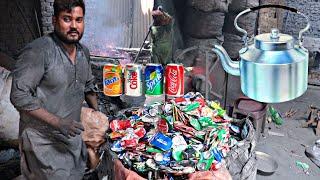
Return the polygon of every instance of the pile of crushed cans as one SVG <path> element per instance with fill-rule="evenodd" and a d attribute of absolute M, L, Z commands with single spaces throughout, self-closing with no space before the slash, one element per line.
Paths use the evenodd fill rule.
<path fill-rule="evenodd" d="M 116 153 L 123 164 L 137 172 L 157 171 L 165 173 L 178 175 L 189 174 L 197 171 L 216 170 L 221 167 L 224 158 L 233 146 L 238 142 L 237 140 L 240 135 L 240 128 L 230 123 L 232 119 L 227 115 L 225 110 L 221 108 L 219 102 L 206 100 L 200 93 L 195 93 L 191 92 L 181 97 L 173 99 L 164 103 L 155 103 L 138 107 L 127 109 L 122 112 L 120 116 L 110 121 L 110 128 L 112 132 L 107 135 L 112 143 L 111 150 Z"/>

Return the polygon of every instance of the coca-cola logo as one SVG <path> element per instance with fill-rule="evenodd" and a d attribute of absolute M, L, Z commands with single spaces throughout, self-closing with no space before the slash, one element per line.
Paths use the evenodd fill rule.
<path fill-rule="evenodd" d="M 129 81 L 129 87 L 132 89 L 136 89 L 138 86 L 137 76 L 137 72 L 133 71 L 132 71 L 129 76 L 130 76 Z"/>
<path fill-rule="evenodd" d="M 169 81 L 170 79 L 168 89 L 170 92 L 175 94 L 176 92 L 177 94 L 178 88 L 178 71 L 174 69 L 170 69 L 168 75 Z"/>

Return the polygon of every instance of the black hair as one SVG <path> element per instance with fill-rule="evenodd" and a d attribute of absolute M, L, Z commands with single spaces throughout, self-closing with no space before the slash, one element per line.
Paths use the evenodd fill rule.
<path fill-rule="evenodd" d="M 78 6 L 82 8 L 83 9 L 83 13 L 85 16 L 85 4 L 83 0 L 55 0 L 53 5 L 54 11 L 54 16 L 58 16 L 60 12 L 65 11 L 71 11 L 74 7 L 78 7 Z"/>

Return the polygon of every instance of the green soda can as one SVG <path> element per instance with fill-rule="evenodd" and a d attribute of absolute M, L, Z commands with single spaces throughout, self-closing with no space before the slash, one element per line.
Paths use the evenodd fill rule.
<path fill-rule="evenodd" d="M 163 68 L 161 64 L 154 64 L 150 63 L 146 65 L 145 72 L 145 94 L 148 95 L 162 95 L 163 93 L 163 80 L 164 72 Z"/>

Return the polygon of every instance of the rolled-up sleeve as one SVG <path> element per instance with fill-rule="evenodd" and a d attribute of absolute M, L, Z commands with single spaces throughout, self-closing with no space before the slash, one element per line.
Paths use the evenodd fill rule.
<path fill-rule="evenodd" d="M 12 87 L 10 96 L 10 100 L 17 110 L 35 110 L 40 108 L 40 102 L 36 95 L 36 91 L 37 87 L 43 76 L 45 71 L 44 61 L 43 57 L 41 50 L 29 47 L 26 47 L 20 54 L 17 61 L 16 60 L 15 68 L 13 72 L 13 76 Z"/>

